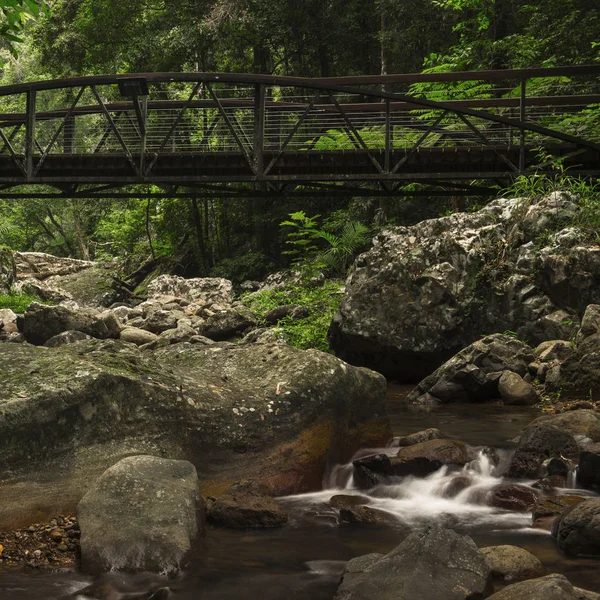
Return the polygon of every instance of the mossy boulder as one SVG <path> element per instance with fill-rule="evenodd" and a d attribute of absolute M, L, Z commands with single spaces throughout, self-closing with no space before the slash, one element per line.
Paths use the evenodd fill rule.
<path fill-rule="evenodd" d="M 241 478 L 264 482 L 272 496 L 319 489 L 327 464 L 347 461 L 360 445 L 377 446 L 391 437 L 385 409 L 386 382 L 381 376 L 365 369 L 352 367 L 328 354 L 317 351 L 304 351 L 276 344 L 194 346 L 184 343 L 166 347 L 153 353 L 143 352 L 132 345 L 113 340 L 86 340 L 58 348 L 5 345 L 0 366 L 0 481 L 0 494 L 9 500 L 0 505 L 0 523 L 32 520 L 73 509 L 91 481 L 119 459 L 135 453 L 189 460 L 198 469 L 204 495 L 219 495 Z"/>

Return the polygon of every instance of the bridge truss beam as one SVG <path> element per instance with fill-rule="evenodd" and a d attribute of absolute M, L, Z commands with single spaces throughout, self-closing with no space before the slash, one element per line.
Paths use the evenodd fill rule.
<path fill-rule="evenodd" d="M 89 77 L 0 87 L 0 184 L 4 197 L 96 197 L 103 192 L 118 197 L 143 194 L 143 186 L 158 186 L 146 195 L 207 193 L 232 196 L 315 195 L 422 195 L 482 193 L 493 182 L 507 183 L 519 175 L 542 173 L 553 175 L 557 163 L 574 175 L 591 178 L 600 177 L 600 66 L 549 69 L 335 79 L 311 79 L 231 74 L 153 74 Z M 406 93 L 407 84 L 443 84 L 449 85 L 439 101 L 439 86 L 417 97 Z M 528 81 L 538 77 L 557 82 L 542 96 L 528 94 Z M 454 83 L 474 80 L 480 89 L 480 98 L 462 98 Z M 573 95 L 547 93 L 559 89 L 561 76 L 580 80 Z"/>

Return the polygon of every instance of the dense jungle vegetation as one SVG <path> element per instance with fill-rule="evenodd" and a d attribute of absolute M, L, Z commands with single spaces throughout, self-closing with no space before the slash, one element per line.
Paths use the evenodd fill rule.
<path fill-rule="evenodd" d="M 404 0 L 157 0 L 3 0 L 0 27 L 2 66 L 1 84 L 91 74 L 162 71 L 205 71 L 248 72 L 305 76 L 331 76 L 555 66 L 600 63 L 600 8 L 595 0 L 426 0 L 409 2 Z M 310 247 L 340 260 L 321 264 L 331 274 L 342 275 L 359 243 L 341 252 L 349 223 L 369 234 L 386 223 L 409 223 L 453 209 L 450 199 L 415 199 L 341 198 L 292 200 L 288 198 L 240 199 L 201 197 L 196 199 L 60 200 L 8 200 L 0 198 L 0 242 L 18 250 L 35 250 L 73 257 L 123 261 L 123 269 L 130 272 L 150 257 L 170 264 L 168 268 L 184 274 L 224 276 L 237 281 L 260 278 L 289 264 L 299 250 L 298 225 L 304 226 L 304 241 L 312 237 Z M 471 198 L 461 209 L 476 206 L 490 198 Z M 567 91 L 569 80 L 561 81 Z"/>

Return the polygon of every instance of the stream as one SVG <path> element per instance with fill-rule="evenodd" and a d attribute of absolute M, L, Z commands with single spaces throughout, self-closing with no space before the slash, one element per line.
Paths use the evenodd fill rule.
<path fill-rule="evenodd" d="M 458 475 L 469 477 L 469 485 L 453 497 L 444 497 L 445 491 L 457 474 L 444 468 L 424 479 L 407 478 L 398 484 L 376 488 L 368 493 L 353 489 L 351 469 L 340 465 L 328 475 L 326 491 L 281 498 L 290 513 L 288 526 L 275 530 L 241 532 L 210 528 L 202 543 L 207 552 L 201 552 L 179 579 L 169 583 L 175 600 L 238 600 L 245 597 L 266 600 L 332 600 L 345 562 L 356 556 L 372 552 L 387 553 L 402 541 L 411 528 L 429 522 L 444 523 L 472 537 L 478 546 L 513 544 L 527 549 L 539 558 L 549 572 L 562 572 L 574 585 L 593 591 L 600 591 L 600 561 L 591 559 L 568 559 L 561 555 L 548 532 L 531 528 L 531 516 L 492 508 L 479 502 L 486 491 L 501 481 L 495 474 L 495 469 L 483 452 Z M 409 387 L 390 385 L 388 395 L 390 419 L 395 437 L 432 427 L 438 428 L 448 437 L 463 441 L 474 447 L 494 446 L 502 459 L 509 455 L 512 439 L 541 412 L 531 407 L 508 407 L 495 404 L 476 405 L 408 406 L 403 401 Z M 85 600 L 75 592 L 90 584 L 92 578 L 72 573 L 38 573 L 0 570 L 0 600 L 56 600 L 69 597 Z M 368 505 L 387 512 L 393 521 L 385 525 L 336 525 L 336 513 L 326 502 L 336 494 L 368 496 Z M 391 454 L 396 448 L 377 449 Z"/>

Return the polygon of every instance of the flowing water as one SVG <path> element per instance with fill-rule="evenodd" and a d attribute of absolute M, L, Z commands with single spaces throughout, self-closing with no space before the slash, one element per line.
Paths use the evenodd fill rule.
<path fill-rule="evenodd" d="M 416 407 L 403 404 L 406 388 L 390 385 L 389 409 L 394 435 L 399 436 L 434 426 L 449 437 L 466 442 L 475 449 L 476 458 L 461 470 L 442 469 L 425 478 L 409 478 L 365 492 L 354 488 L 351 465 L 337 465 L 327 476 L 324 491 L 280 499 L 290 512 L 289 525 L 278 530 L 242 532 L 210 529 L 203 543 L 204 550 L 179 579 L 169 582 L 175 600 L 238 600 L 242 598 L 258 598 L 266 600 L 332 600 L 345 562 L 355 556 L 372 552 L 386 553 L 400 543 L 415 526 L 430 522 L 443 523 L 473 537 L 478 546 L 513 544 L 526 548 L 540 559 L 548 571 L 564 573 L 575 585 L 600 592 L 600 560 L 568 559 L 560 555 L 548 532 L 531 528 L 531 516 L 487 507 L 484 500 L 487 492 L 501 481 L 500 474 L 514 444 L 510 442 L 540 412 L 532 408 L 514 408 L 497 405 L 446 405 L 438 407 Z M 0 600 L 51 600 L 69 596 L 83 600 L 76 592 L 91 583 L 91 578 L 70 573 L 56 574 L 26 574 L 0 570 Z M 367 505 L 387 513 L 390 521 L 384 525 L 362 526 L 337 525 L 337 512 L 327 504 L 335 494 L 362 496 Z M 496 467 L 482 449 L 485 445 L 496 448 L 501 462 Z M 375 452 L 396 453 L 397 448 L 362 450 L 360 456 Z"/>

